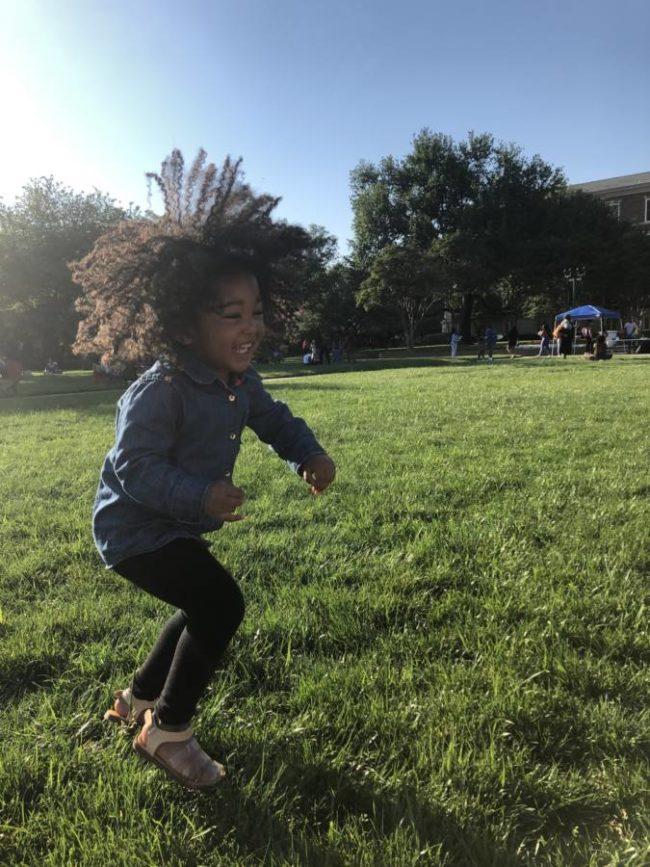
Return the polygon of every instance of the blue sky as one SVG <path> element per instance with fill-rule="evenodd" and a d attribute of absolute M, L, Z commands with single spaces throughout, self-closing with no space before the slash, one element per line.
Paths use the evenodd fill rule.
<path fill-rule="evenodd" d="M 349 172 L 361 158 L 374 161 L 387 154 L 404 155 L 415 132 L 425 126 L 461 139 L 469 130 L 489 132 L 563 168 L 572 182 L 650 170 L 650 3 L 646 0 L 489 0 L 363 2 L 359 0 L 192 0 L 182 3 L 114 0 L 110 4 L 94 0 L 0 0 L 0 81 L 3 120 L 0 141 L 0 195 L 9 203 L 29 177 L 48 173 L 78 189 L 101 188 L 122 201 L 146 204 L 145 170 L 157 169 L 170 148 L 179 145 L 189 160 L 201 145 L 217 161 L 227 153 L 243 157 L 247 179 L 255 189 L 284 197 L 277 214 L 299 223 L 320 223 L 340 238 L 342 253 L 350 236 Z"/>

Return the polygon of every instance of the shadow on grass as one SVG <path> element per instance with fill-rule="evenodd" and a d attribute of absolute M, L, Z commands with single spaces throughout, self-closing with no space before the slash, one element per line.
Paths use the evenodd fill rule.
<path fill-rule="evenodd" d="M 402 369 L 412 367 L 432 367 L 464 365 L 475 360 L 472 356 L 454 358 L 431 356 L 399 356 L 392 358 L 360 359 L 352 363 L 337 363 L 313 366 L 288 363 L 284 365 L 254 365 L 256 369 L 264 379 L 274 380 L 320 377 L 330 374 L 341 374 L 377 370 Z M 0 395 L 0 408 L 4 405 L 13 407 L 22 400 L 30 400 L 73 396 L 86 397 L 90 395 L 99 395 L 110 396 L 121 393 L 129 386 L 125 383 L 95 385 L 91 382 L 81 386 L 78 379 L 69 382 L 69 389 L 66 381 L 56 382 L 56 389 L 46 389 L 40 383 L 28 381 L 19 384 L 18 394 L 9 396 Z"/>
<path fill-rule="evenodd" d="M 269 367 L 262 365 L 257 368 L 264 379 L 277 380 L 296 378 L 309 378 L 326 376 L 332 374 L 340 374 L 382 370 L 428 367 L 434 368 L 452 366 L 465 366 L 474 362 L 476 358 L 469 356 L 456 358 L 432 356 L 406 356 L 390 358 L 360 359 L 352 363 L 310 366 Z"/>
<path fill-rule="evenodd" d="M 18 701 L 29 693 L 40 690 L 48 686 L 69 668 L 70 661 L 67 655 L 56 653 L 51 653 L 38 656 L 22 656 L 9 658 L 6 666 L 0 667 L 0 701 L 3 705 L 13 701 Z"/>
<path fill-rule="evenodd" d="M 295 390 L 341 390 L 345 385 L 326 385 L 322 380 L 333 374 L 342 375 L 350 373 L 428 368 L 433 370 L 454 368 L 469 371 L 486 369 L 511 368 L 542 369 L 546 372 L 561 373 L 580 367 L 601 370 L 606 370 L 623 363 L 628 367 L 649 366 L 650 358 L 614 357 L 612 365 L 588 363 L 578 356 L 566 360 L 557 358 L 539 358 L 535 356 L 518 356 L 512 357 L 505 355 L 495 355 L 493 365 L 470 354 L 453 359 L 447 356 L 422 356 L 368 359 L 361 359 L 351 364 L 320 365 L 313 367 L 288 364 L 284 366 L 274 366 L 260 365 L 256 368 L 270 388 L 279 387 Z M 112 414 L 118 399 L 127 385 L 114 388 L 93 388 L 47 393 L 26 393 L 0 398 L 0 413 L 37 412 L 64 409 L 76 409 L 99 414 Z"/>
<path fill-rule="evenodd" d="M 345 386 L 342 384 L 330 384 L 320 381 L 306 380 L 303 378 L 288 378 L 267 380 L 267 388 L 272 393 L 277 390 L 282 389 L 288 389 L 294 391 L 337 391 L 344 390 Z"/>
<path fill-rule="evenodd" d="M 97 392 L 75 392 L 46 395 L 37 395 L 25 397 L 6 398 L 0 401 L 0 415 L 18 413 L 31 414 L 63 410 L 78 410 L 86 414 L 109 415 L 113 418 L 117 401 L 122 393 L 121 389 Z"/>
<path fill-rule="evenodd" d="M 452 865 L 482 864 L 503 867 L 520 863 L 494 838 L 479 829 L 460 824 L 445 807 L 427 803 L 412 786 L 404 785 L 398 793 L 382 791 L 370 782 L 358 780 L 344 770 L 335 770 L 322 763 L 304 763 L 298 750 L 282 750 L 281 754 L 269 757 L 267 749 L 261 744 L 249 744 L 238 758 L 242 763 L 240 771 L 231 782 L 226 778 L 227 796 L 217 798 L 204 797 L 197 801 L 197 811 L 205 826 L 224 825 L 230 829 L 243 855 L 259 858 L 265 863 L 268 858 L 306 865 L 342 865 L 350 863 L 352 840 L 348 841 L 347 852 L 338 841 L 327 842 L 328 831 L 333 823 L 342 824 L 350 820 L 356 834 L 360 825 L 365 827 L 366 846 L 375 841 L 380 847 L 385 839 L 400 831 L 411 830 L 413 847 L 419 850 L 439 850 L 446 863 Z M 274 781 L 273 803 L 291 804 L 291 817 L 283 820 L 241 783 L 255 778 L 263 766 L 265 779 Z M 389 864 L 381 859 L 378 864 Z"/>

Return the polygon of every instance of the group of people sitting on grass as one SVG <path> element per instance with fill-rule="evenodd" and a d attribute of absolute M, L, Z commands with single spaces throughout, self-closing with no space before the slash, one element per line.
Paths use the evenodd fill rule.
<path fill-rule="evenodd" d="M 18 384 L 26 374 L 21 361 L 14 357 L 0 357 L 0 396 L 11 396 L 17 394 Z M 58 363 L 50 357 L 43 370 L 43 375 L 56 375 L 64 373 Z"/>
<path fill-rule="evenodd" d="M 344 353 L 348 361 L 352 361 L 352 342 L 351 338 L 347 338 L 343 341 L 336 339 L 332 340 L 330 346 L 326 340 L 304 338 L 301 345 L 302 355 L 302 363 L 308 365 L 338 363 L 343 361 Z"/>
<path fill-rule="evenodd" d="M 102 382 L 112 382 L 118 380 L 127 384 L 135 381 L 141 371 L 138 370 L 134 364 L 109 364 L 107 359 L 103 357 L 99 363 L 92 364 L 92 371 L 93 379 Z"/>
<path fill-rule="evenodd" d="M 607 336 L 605 332 L 600 332 L 595 339 L 591 352 L 585 352 L 585 357 L 589 360 L 608 360 L 612 358 L 612 353 L 607 343 Z"/>
<path fill-rule="evenodd" d="M 63 373 L 63 371 L 59 366 L 58 362 L 51 358 L 49 358 L 47 363 L 43 371 L 44 375 L 59 375 Z"/>

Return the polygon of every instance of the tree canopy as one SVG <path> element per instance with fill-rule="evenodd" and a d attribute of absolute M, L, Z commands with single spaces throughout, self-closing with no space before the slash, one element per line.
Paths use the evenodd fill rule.
<path fill-rule="evenodd" d="M 556 303 L 564 291 L 563 270 L 580 265 L 588 270 L 585 286 L 597 294 L 593 300 L 619 301 L 622 282 L 628 287 L 626 298 L 638 297 L 642 289 L 637 261 L 646 260 L 648 241 L 636 228 L 617 222 L 604 204 L 592 196 L 568 190 L 564 174 L 536 155 L 528 159 L 518 146 L 496 142 L 490 134 L 469 134 L 465 141 L 455 142 L 451 137 L 424 129 L 414 137 L 411 150 L 402 160 L 388 155 L 376 165 L 362 161 L 351 174 L 354 237 L 353 254 L 357 264 L 371 274 L 391 249 L 433 251 L 444 260 L 448 299 L 455 303 L 465 336 L 469 336 L 471 318 L 475 310 L 500 308 L 515 315 L 540 303 Z M 409 284 L 391 277 L 394 295 L 407 291 Z M 441 287 L 432 284 L 430 294 L 433 299 Z M 420 285 L 418 292 L 422 297 L 426 290 Z"/>
<path fill-rule="evenodd" d="M 367 277 L 362 283 L 357 294 L 357 301 L 368 310 L 382 306 L 395 311 L 399 318 L 407 347 L 413 347 L 417 325 L 434 305 L 444 299 L 446 282 L 444 260 L 434 248 L 423 250 L 410 243 L 386 245 L 374 258 Z"/>
<path fill-rule="evenodd" d="M 87 253 L 99 235 L 118 222 L 136 215 L 137 211 L 127 211 L 116 204 L 110 196 L 97 190 L 90 193 L 78 193 L 50 177 L 30 179 L 12 206 L 0 203 L 0 350 L 6 353 L 26 353 L 31 363 L 43 363 L 49 355 L 61 359 L 70 357 L 69 348 L 74 336 L 79 318 L 74 305 L 79 290 L 73 284 L 67 262 Z"/>
<path fill-rule="evenodd" d="M 123 310 L 122 286 L 125 280 L 134 291 L 127 300 L 130 320 L 135 329 L 145 297 L 119 262 L 125 249 L 138 247 L 145 260 L 161 236 L 247 252 L 272 263 L 272 339 L 319 335 L 325 339 L 363 334 L 365 339 L 390 340 L 399 328 L 411 346 L 422 323 L 449 309 L 467 337 L 476 316 L 516 319 L 549 312 L 570 304 L 564 272 L 578 267 L 586 271 L 576 302 L 589 301 L 633 313 L 650 306 L 650 236 L 624 220 L 619 222 L 606 205 L 595 196 L 568 188 L 564 174 L 537 155 L 528 158 L 516 145 L 497 142 L 491 134 L 472 134 L 462 141 L 425 129 L 415 135 L 407 155 L 360 162 L 350 175 L 354 238 L 350 257 L 338 259 L 336 239 L 321 226 L 301 227 L 273 217 L 279 198 L 254 192 L 243 179 L 240 160 L 225 159 L 219 166 L 209 163 L 203 149 L 186 172 L 182 154 L 175 150 L 148 179 L 160 187 L 166 208 L 163 216 L 123 208 L 104 192 L 79 193 L 49 177 L 30 179 L 13 205 L 0 204 L 0 354 L 19 353 L 27 364 L 42 364 L 49 355 L 69 364 L 71 346 L 83 315 L 78 350 L 104 352 L 96 315 Z M 79 290 L 72 281 L 68 264 L 84 261 L 75 271 L 86 293 L 79 309 L 74 309 Z"/>

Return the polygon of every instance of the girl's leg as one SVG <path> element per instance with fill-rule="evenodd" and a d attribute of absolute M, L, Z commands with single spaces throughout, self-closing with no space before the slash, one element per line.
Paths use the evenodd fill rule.
<path fill-rule="evenodd" d="M 181 609 L 181 616 L 176 615 L 165 627 L 154 649 L 138 673 L 153 677 L 146 685 L 149 690 L 168 664 L 168 670 L 156 708 L 157 719 L 165 727 L 186 727 L 195 712 L 197 703 L 209 682 L 222 654 L 243 619 L 244 601 L 238 586 L 230 574 L 221 566 L 199 540 L 177 539 L 157 551 L 133 557 L 117 565 L 116 570 L 143 590 Z M 171 647 L 182 618 L 185 622 L 176 643 L 170 665 L 169 660 Z M 138 678 L 138 684 L 144 687 L 142 679 Z"/>
<path fill-rule="evenodd" d="M 148 657 L 136 672 L 133 681 L 133 694 L 136 698 L 154 700 L 158 698 L 163 688 L 169 672 L 179 639 L 187 623 L 187 619 L 183 610 L 178 610 L 166 623 Z"/>

